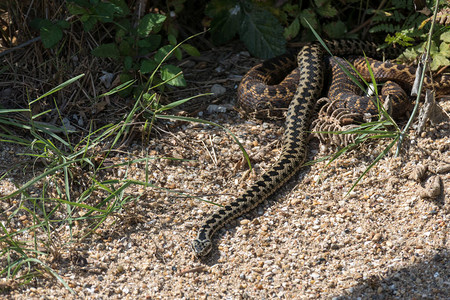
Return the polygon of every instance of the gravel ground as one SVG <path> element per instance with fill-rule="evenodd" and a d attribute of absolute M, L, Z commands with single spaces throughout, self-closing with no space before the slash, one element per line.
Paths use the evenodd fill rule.
<path fill-rule="evenodd" d="M 214 238 L 215 245 L 210 256 L 200 261 L 192 255 L 190 244 L 203 220 L 215 209 L 213 205 L 163 190 L 138 187 L 128 188 L 126 193 L 135 198 L 122 211 L 109 219 L 88 238 L 68 244 L 56 241 L 59 258 L 50 264 L 77 294 L 73 296 L 53 278 L 46 275 L 25 286 L 17 287 L 0 296 L 12 299 L 143 299 L 278 299 L 450 299 L 450 245 L 449 238 L 450 216 L 450 126 L 447 120 L 417 137 L 412 134 L 401 156 L 396 157 L 391 153 L 372 168 L 357 187 L 345 198 L 347 192 L 358 177 L 389 142 L 379 141 L 365 144 L 329 165 L 320 162 L 303 169 L 284 187 L 255 210 L 225 226 Z M 193 123 L 161 122 L 147 147 L 134 143 L 111 159 L 116 162 L 149 156 L 182 158 L 190 161 L 158 159 L 106 174 L 104 178 L 131 178 L 145 181 L 147 176 L 156 185 L 224 204 L 235 198 L 272 164 L 280 153 L 280 140 L 283 130 L 283 121 L 267 122 L 243 119 L 232 109 L 235 99 L 237 82 L 248 67 L 244 66 L 233 74 L 219 69 L 221 57 L 208 76 L 223 78 L 199 83 L 206 91 L 216 84 L 226 88 L 225 94 L 208 98 L 215 106 L 196 111 L 202 118 L 219 123 L 232 131 L 241 141 L 251 158 L 254 169 L 250 173 L 238 146 L 226 132 L 216 127 Z M 16 155 L 27 150 L 3 144 L 0 148 L 0 166 L 7 167 L 24 158 Z M 10 192 L 26 178 L 20 169 L 0 181 L 0 196 Z M 308 156 L 311 161 L 330 153 L 330 149 L 323 149 L 312 138 Z M 224 58 L 238 65 L 245 52 Z M 18 205 L 17 200 L 2 204 L 2 212 Z M 450 113 L 450 100 L 440 102 L 446 111 Z M 74 236 L 84 228 L 82 223 L 74 228 Z M 68 232 L 61 231 L 61 240 L 68 241 Z M 194 69 L 204 62 L 194 61 Z M 3 285 L 12 284 L 3 279 Z"/>

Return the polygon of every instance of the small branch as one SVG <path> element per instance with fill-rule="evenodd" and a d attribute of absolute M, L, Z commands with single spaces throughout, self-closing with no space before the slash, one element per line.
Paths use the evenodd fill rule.
<path fill-rule="evenodd" d="M 41 38 L 39 35 L 38 37 L 34 38 L 23 43 L 19 45 L 12 48 L 6 50 L 0 53 L 0 57 L 1 57 L 7 54 L 19 49 L 27 46 L 31 44 L 40 40 Z"/>

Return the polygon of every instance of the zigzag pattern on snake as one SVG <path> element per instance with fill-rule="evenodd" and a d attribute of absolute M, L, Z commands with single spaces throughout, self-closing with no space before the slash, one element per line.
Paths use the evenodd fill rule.
<path fill-rule="evenodd" d="M 312 110 L 323 89 L 324 76 L 323 61 L 324 53 L 319 43 L 311 43 L 300 50 L 297 56 L 298 70 L 295 75 L 289 75 L 282 83 L 289 83 L 285 85 L 281 84 L 273 88 L 269 84 L 275 84 L 268 80 L 279 69 L 279 65 L 275 65 L 273 59 L 251 69 L 243 79 L 238 90 L 240 106 L 245 110 L 257 112 L 264 110 L 280 108 L 288 104 L 279 105 L 295 88 L 295 93 L 289 105 L 286 118 L 285 129 L 282 142 L 283 143 L 281 155 L 275 164 L 241 195 L 229 204 L 217 211 L 208 218 L 200 228 L 196 239 L 191 242 L 195 254 L 199 257 L 207 255 L 212 247 L 211 238 L 218 229 L 231 220 L 253 209 L 270 196 L 283 185 L 300 169 L 306 158 L 306 141 Z M 343 40 L 326 42 L 328 47 L 335 55 L 355 55 L 363 52 L 372 57 L 380 57 L 375 45 L 370 43 L 357 41 Z M 254 102 L 258 95 L 263 95 L 267 101 Z M 294 88 L 284 88 L 293 84 Z"/>

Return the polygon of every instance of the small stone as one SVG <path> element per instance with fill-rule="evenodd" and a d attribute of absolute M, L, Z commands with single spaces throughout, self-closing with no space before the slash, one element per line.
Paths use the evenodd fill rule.
<path fill-rule="evenodd" d="M 226 90 L 226 88 L 221 85 L 217 84 L 214 84 L 211 88 L 211 93 L 215 94 L 213 95 L 215 96 L 219 96 L 225 94 Z"/>
<path fill-rule="evenodd" d="M 381 235 L 380 233 L 377 233 L 373 236 L 372 241 L 376 242 L 380 241 L 382 236 Z"/>
<path fill-rule="evenodd" d="M 246 225 L 250 223 L 250 220 L 246 219 L 242 219 L 244 220 L 240 220 L 240 225 Z"/>

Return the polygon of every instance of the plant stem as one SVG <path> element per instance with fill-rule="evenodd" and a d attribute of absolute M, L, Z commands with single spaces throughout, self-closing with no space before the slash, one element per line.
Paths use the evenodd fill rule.
<path fill-rule="evenodd" d="M 423 83 L 426 71 L 428 69 L 429 59 L 429 55 L 431 47 L 431 39 L 434 28 L 438 7 L 439 0 L 435 0 L 435 7 L 430 29 L 428 36 L 426 51 L 422 57 L 421 62 L 423 66 L 417 94 L 416 102 L 410 117 L 405 127 L 400 134 L 396 152 L 394 156 L 398 156 L 400 152 L 402 143 L 405 135 L 411 125 L 412 121 L 414 120 L 417 113 L 418 107 L 423 85 Z"/>

